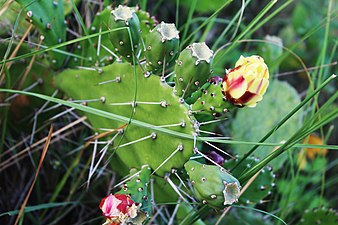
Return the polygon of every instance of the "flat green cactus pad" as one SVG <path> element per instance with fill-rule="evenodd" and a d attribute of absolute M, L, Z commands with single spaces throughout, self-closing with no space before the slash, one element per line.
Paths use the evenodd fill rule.
<path fill-rule="evenodd" d="M 55 83 L 70 97 L 75 100 L 87 100 L 89 106 L 122 116 L 129 117 L 133 114 L 133 119 L 141 121 L 158 126 L 163 126 L 169 129 L 184 133 L 191 134 L 194 132 L 188 113 L 188 108 L 183 104 L 179 104 L 179 98 L 173 94 L 172 88 L 166 84 L 160 82 L 160 78 L 156 76 L 145 78 L 141 69 L 138 66 L 134 77 L 134 67 L 126 63 L 116 63 L 102 68 L 99 72 L 94 70 L 67 70 L 58 75 L 55 79 Z M 112 158 L 118 158 L 126 168 L 141 168 L 143 164 L 148 164 L 154 170 L 160 167 L 156 173 L 161 176 L 168 172 L 173 168 L 181 168 L 193 153 L 193 141 L 178 138 L 161 133 L 154 133 L 151 128 L 141 128 L 130 124 L 123 134 L 117 137 L 114 143 L 114 147 L 111 151 L 116 153 Z M 126 125 L 120 122 L 103 118 L 89 114 L 85 114 L 95 129 L 103 128 L 114 129 Z M 133 111 L 132 102 L 135 100 L 136 106 Z M 124 168 L 115 168 L 116 171 L 120 171 Z M 120 145 L 116 150 L 117 144 Z"/>
<path fill-rule="evenodd" d="M 267 166 L 262 169 L 260 173 L 240 197 L 239 199 L 239 203 L 244 204 L 255 204 L 264 203 L 263 199 L 271 193 L 272 189 L 275 185 L 274 180 L 275 182 L 275 175 L 272 170 L 271 166 Z M 235 177 L 239 177 L 253 166 L 257 165 L 260 160 L 253 157 L 251 157 L 244 160 L 232 173 Z M 223 165 L 224 168 L 229 169 L 233 168 L 239 160 L 238 159 L 234 160 L 230 160 L 226 161 Z"/>
<path fill-rule="evenodd" d="M 308 225 L 312 224 L 329 225 L 336 225 L 338 221 L 338 214 L 335 210 L 322 207 L 322 208 L 310 210 L 306 211 L 303 217 L 298 224 L 299 225 Z"/>
<path fill-rule="evenodd" d="M 66 37 L 66 25 L 64 22 L 65 19 L 63 1 L 49 1 L 39 0 L 35 1 L 27 0 L 15 0 L 23 6 L 27 11 L 27 17 L 44 36 L 44 43 L 48 45 L 48 46 L 52 46 L 65 41 Z M 65 55 L 53 51 L 49 51 L 49 56 L 50 54 L 53 64 L 51 65 L 56 67 L 54 68 L 58 68 L 62 65 L 65 58 Z M 65 50 L 65 48 L 61 48 L 61 50 Z"/>
<path fill-rule="evenodd" d="M 232 124 L 231 129 L 234 139 L 246 141 L 258 141 L 278 123 L 286 115 L 296 106 L 300 103 L 300 99 L 295 89 L 285 82 L 274 80 L 270 85 L 267 92 L 264 96 L 263 100 L 254 109 L 248 108 L 244 108 L 238 111 L 235 119 Z M 298 113 L 293 116 L 265 142 L 270 142 L 279 143 L 286 140 L 290 137 L 290 135 L 296 132 L 300 126 L 301 118 L 300 119 L 301 113 Z M 263 158 L 270 154 L 274 147 L 259 147 L 254 153 L 253 155 L 260 158 Z M 240 155 L 243 155 L 250 150 L 251 146 L 238 144 L 232 145 L 234 151 Z M 269 164 L 275 169 L 280 169 L 287 157 L 287 155 L 283 154 Z"/>

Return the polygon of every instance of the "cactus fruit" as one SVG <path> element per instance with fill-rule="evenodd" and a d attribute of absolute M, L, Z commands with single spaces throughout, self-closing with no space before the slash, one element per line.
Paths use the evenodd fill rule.
<path fill-rule="evenodd" d="M 319 208 L 316 208 L 312 210 L 306 210 L 304 215 L 303 216 L 303 217 L 297 225 L 308 225 L 312 224 L 329 225 L 336 225 L 338 221 L 338 215 L 337 211 L 323 207 Z"/>
<path fill-rule="evenodd" d="M 271 166 L 267 166 L 261 170 L 258 175 L 252 183 L 248 187 L 243 193 L 239 199 L 239 203 L 244 204 L 250 204 L 250 205 L 263 203 L 264 201 L 263 199 L 269 195 L 275 186 L 275 175 L 272 170 Z M 231 171 L 234 176 L 239 176 L 246 171 L 252 167 L 258 164 L 260 160 L 253 157 L 249 157 L 244 160 L 235 170 Z M 238 159 L 234 160 L 227 160 L 223 165 L 224 168 L 232 169 L 238 162 L 240 160 Z"/>
<path fill-rule="evenodd" d="M 136 73 L 134 77 L 134 67 L 128 63 L 114 63 L 114 64 L 101 68 L 97 71 L 89 70 L 66 70 L 60 74 L 55 78 L 55 82 L 66 94 L 74 99 L 86 101 L 86 99 L 96 99 L 96 101 L 88 101 L 89 106 L 119 115 L 126 116 L 132 116 L 133 119 L 148 123 L 154 126 L 162 126 L 166 127 L 169 125 L 168 129 L 188 134 L 194 133 L 193 125 L 190 121 L 188 108 L 185 104 L 181 104 L 178 97 L 174 95 L 171 87 L 160 81 L 160 77 L 156 76 L 145 78 L 140 67 L 136 66 Z M 170 172 L 172 168 L 181 168 L 193 153 L 193 141 L 174 137 L 163 133 L 155 133 L 150 128 L 141 128 L 131 124 L 125 131 L 125 135 L 119 135 L 115 144 L 114 150 L 116 154 L 111 160 L 120 160 L 124 166 L 114 168 L 118 171 L 126 171 L 129 167 L 141 168 L 142 165 L 147 164 L 154 170 L 159 167 L 161 167 L 155 172 L 162 177 L 166 172 Z M 121 127 L 126 124 L 89 114 L 86 115 L 94 128 L 104 128 L 108 129 Z M 137 88 L 137 92 L 135 97 L 135 88 Z"/>
<path fill-rule="evenodd" d="M 211 73 L 211 62 L 213 57 L 213 53 L 205 43 L 206 42 L 200 43 L 194 43 L 190 45 L 185 49 L 181 52 L 176 62 L 175 69 L 175 91 L 176 95 L 184 98 L 188 98 L 195 91 L 205 83 L 206 83 Z"/>
<path fill-rule="evenodd" d="M 129 176 L 133 179 L 131 179 L 124 184 L 123 183 L 123 188 L 116 194 L 123 194 L 131 196 L 131 197 L 134 202 L 141 203 L 141 210 L 145 212 L 148 216 L 151 212 L 151 198 L 150 194 L 148 190 L 148 186 L 150 181 L 151 169 L 148 165 L 144 165 L 139 172 L 136 168 L 131 168 Z"/>
<path fill-rule="evenodd" d="M 198 91 L 193 94 L 193 98 L 195 94 L 196 93 L 200 93 L 199 96 L 195 102 L 191 105 L 191 109 L 193 113 L 200 114 L 204 114 L 211 115 L 215 117 L 219 117 L 227 113 L 229 108 L 232 108 L 232 105 L 228 103 L 222 93 L 221 86 L 222 80 L 223 79 L 217 76 L 216 76 L 211 78 L 210 78 L 207 83 L 202 86 Z"/>
<path fill-rule="evenodd" d="M 189 160 L 184 166 L 189 176 L 192 185 L 193 185 L 196 197 L 203 203 L 219 209 L 223 208 L 227 205 L 230 205 L 238 201 L 240 193 L 240 185 L 237 179 L 228 173 L 226 171 L 224 168 L 212 165 L 207 165 L 199 163 L 200 162 Z"/>
<path fill-rule="evenodd" d="M 115 48 L 115 51 L 119 53 L 122 56 L 128 61 L 133 62 L 133 55 L 136 56 L 140 49 L 140 40 L 141 36 L 140 31 L 140 23 L 138 18 L 133 9 L 127 6 L 119 5 L 120 6 L 111 11 L 111 15 L 109 21 L 109 28 L 110 30 L 122 28 L 127 28 L 125 29 L 121 29 L 110 33 L 109 36 L 111 42 Z"/>
<path fill-rule="evenodd" d="M 64 14 L 63 1 L 35 1 L 33 2 L 29 0 L 15 0 L 19 3 L 27 10 L 28 21 L 34 24 L 34 25 L 41 33 L 44 37 L 44 42 L 47 46 L 51 46 L 56 45 L 65 41 L 66 37 L 66 25 L 64 22 L 65 18 Z M 62 66 L 66 55 L 53 51 L 48 51 L 52 62 L 51 67 L 58 68 Z M 65 48 L 61 48 L 60 50 L 65 50 Z"/>
<path fill-rule="evenodd" d="M 170 62 L 174 60 L 179 50 L 179 31 L 176 29 L 175 24 L 162 22 L 156 26 L 147 36 L 146 41 L 146 64 L 148 72 L 151 72 L 157 74 L 161 74 L 163 71 L 163 67 L 167 66 Z"/>

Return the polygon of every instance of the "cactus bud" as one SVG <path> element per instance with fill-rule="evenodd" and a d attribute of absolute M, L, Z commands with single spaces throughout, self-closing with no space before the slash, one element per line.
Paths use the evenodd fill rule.
<path fill-rule="evenodd" d="M 175 24 L 171 24 L 162 22 L 156 26 L 147 36 L 146 41 L 146 60 L 147 70 L 157 74 L 159 74 L 162 72 L 163 64 L 168 65 L 175 57 L 178 52 L 179 48 L 179 31 L 176 29 Z"/>
<path fill-rule="evenodd" d="M 219 116 L 223 115 L 227 112 L 229 108 L 233 106 L 226 101 L 222 93 L 221 82 L 222 84 L 222 78 L 221 78 L 217 76 L 210 78 L 206 84 L 202 86 L 202 88 L 197 91 L 198 95 L 194 93 L 192 97 L 198 97 L 197 99 L 191 107 L 192 111 L 193 111 L 199 114 L 215 115 Z"/>
<path fill-rule="evenodd" d="M 256 106 L 257 102 L 261 101 L 269 83 L 269 72 L 267 66 L 264 62 L 263 58 L 259 56 L 253 55 L 255 56 L 245 57 L 241 56 L 239 60 L 236 63 L 235 68 L 230 70 L 223 78 L 223 86 L 222 91 L 226 98 L 228 102 L 234 105 L 241 107 L 245 106 L 252 107 Z"/>
<path fill-rule="evenodd" d="M 140 41 L 141 37 L 140 32 L 140 23 L 138 18 L 133 9 L 126 6 L 119 5 L 119 7 L 113 10 L 112 10 L 109 22 L 109 29 L 114 29 L 118 28 L 129 27 L 131 38 L 129 37 L 129 33 L 127 29 L 123 29 L 115 31 L 109 32 L 109 38 L 115 49 L 121 56 L 125 57 L 128 61 L 132 61 L 132 55 L 137 53 L 139 50 Z M 134 48 L 134 53 L 132 52 Z M 131 42 L 132 39 L 132 44 Z"/>
<path fill-rule="evenodd" d="M 184 165 L 186 170 L 193 185 L 195 192 L 197 198 L 204 203 L 208 204 L 213 207 L 218 208 L 224 208 L 225 205 L 229 205 L 237 202 L 240 194 L 240 184 L 238 180 L 234 177 L 225 171 L 225 169 L 212 165 L 205 165 L 198 162 L 190 160 Z"/>
<path fill-rule="evenodd" d="M 191 93 L 195 91 L 205 83 L 209 77 L 211 72 L 210 68 L 210 64 L 213 57 L 213 53 L 205 43 L 194 43 L 181 52 L 176 64 L 175 69 L 175 85 L 176 95 L 186 98 L 190 97 Z"/>

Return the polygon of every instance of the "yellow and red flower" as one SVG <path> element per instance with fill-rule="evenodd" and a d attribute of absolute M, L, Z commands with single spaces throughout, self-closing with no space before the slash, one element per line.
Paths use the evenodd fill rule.
<path fill-rule="evenodd" d="M 245 57 L 241 56 L 235 65 L 235 68 L 228 71 L 228 73 L 224 76 L 222 86 L 222 91 L 226 98 L 228 102 L 234 105 L 241 107 L 245 106 L 252 107 L 256 106 L 257 102 L 261 101 L 269 83 L 269 73 L 268 68 L 264 61 L 262 57 L 255 55 L 249 57 Z"/>

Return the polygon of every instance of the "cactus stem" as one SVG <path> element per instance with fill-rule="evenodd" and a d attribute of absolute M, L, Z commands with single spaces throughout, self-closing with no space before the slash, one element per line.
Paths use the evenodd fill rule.
<path fill-rule="evenodd" d="M 101 82 L 95 85 L 97 86 L 110 83 L 115 82 L 120 83 L 121 81 L 121 77 L 119 76 L 118 75 L 115 79 Z"/>
<path fill-rule="evenodd" d="M 176 150 L 173 151 L 172 154 L 171 154 L 157 167 L 152 173 L 152 175 L 156 172 L 168 161 L 178 152 L 181 151 L 182 148 L 180 144 L 176 149 Z"/>
<path fill-rule="evenodd" d="M 224 151 L 216 146 L 206 141 L 204 141 L 204 142 L 218 151 L 219 151 L 228 156 L 232 158 L 233 159 L 235 159 L 235 157 L 234 157 L 228 153 Z"/>
<path fill-rule="evenodd" d="M 149 135 L 139 139 L 123 144 L 119 146 L 114 147 L 114 149 L 120 148 L 130 145 L 146 140 L 152 138 L 150 139 L 155 139 L 156 137 L 156 133 L 153 133 Z"/>

